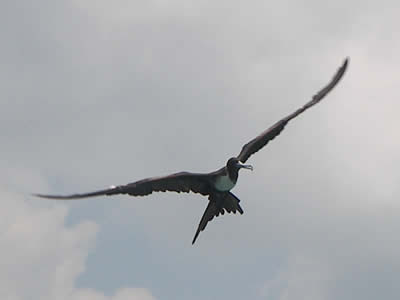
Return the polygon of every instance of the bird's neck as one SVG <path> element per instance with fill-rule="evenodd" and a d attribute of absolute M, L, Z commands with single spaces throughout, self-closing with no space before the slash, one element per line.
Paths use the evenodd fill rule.
<path fill-rule="evenodd" d="M 236 183 L 238 178 L 238 169 L 232 169 L 226 168 L 226 172 L 229 177 L 229 178 L 232 182 Z"/>

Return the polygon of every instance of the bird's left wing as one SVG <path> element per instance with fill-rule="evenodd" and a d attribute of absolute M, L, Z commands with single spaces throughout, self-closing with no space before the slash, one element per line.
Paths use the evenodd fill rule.
<path fill-rule="evenodd" d="M 346 58 L 342 66 L 338 70 L 330 82 L 322 89 L 318 93 L 313 96 L 312 100 L 311 100 L 303 106 L 294 112 L 283 119 L 279 121 L 252 140 L 248 143 L 244 145 L 238 157 L 239 161 L 243 163 L 247 161 L 250 156 L 258 151 L 262 148 L 271 140 L 278 136 L 285 127 L 289 121 L 296 117 L 303 112 L 309 108 L 313 106 L 319 102 L 333 89 L 343 76 L 347 68 L 349 60 L 350 59 Z"/>
<path fill-rule="evenodd" d="M 203 195 L 208 195 L 208 187 L 207 174 L 203 174 L 184 172 L 183 172 L 161 177 L 148 178 L 124 185 L 110 187 L 110 188 L 87 193 L 64 195 L 57 195 L 35 194 L 34 195 L 42 198 L 66 200 L 78 199 L 105 195 L 109 196 L 119 194 L 127 194 L 133 196 L 143 196 L 151 194 L 153 192 L 162 192 L 171 191 L 180 193 L 181 192 L 190 192 L 199 193 Z"/>

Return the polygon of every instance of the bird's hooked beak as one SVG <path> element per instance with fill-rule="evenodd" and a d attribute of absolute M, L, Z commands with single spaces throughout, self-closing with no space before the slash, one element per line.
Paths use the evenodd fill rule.
<path fill-rule="evenodd" d="M 242 168 L 247 169 L 253 171 L 253 166 L 251 165 L 246 165 L 239 162 L 238 161 L 237 166 L 239 169 Z"/>

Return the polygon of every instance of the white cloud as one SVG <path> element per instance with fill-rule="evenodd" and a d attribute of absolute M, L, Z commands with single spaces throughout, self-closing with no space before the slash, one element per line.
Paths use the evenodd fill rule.
<path fill-rule="evenodd" d="M 2 205 L 0 212 L 0 247 L 1 251 L 0 264 L 0 299 L 6 299 L 25 300 L 29 299 L 58 300 L 66 299 L 113 300 L 127 299 L 144 300 L 154 299 L 147 290 L 130 288 L 117 290 L 114 296 L 107 297 L 96 291 L 77 288 L 76 281 L 78 277 L 85 269 L 85 263 L 90 250 L 94 247 L 98 227 L 94 222 L 84 221 L 72 226 L 66 226 L 65 222 L 68 211 L 67 207 L 60 203 L 56 204 L 27 196 L 26 192 L 16 192 L 17 186 L 22 190 L 45 187 L 41 178 L 25 169 L 21 168 L 6 169 L 3 165 L 1 177 L 0 198 Z"/>
<path fill-rule="evenodd" d="M 290 262 L 279 271 L 275 278 L 267 282 L 267 283 L 262 289 L 260 293 L 263 298 L 273 300 L 282 300 L 305 299 L 314 300 L 327 299 L 328 294 L 327 291 L 329 284 L 330 277 L 329 270 L 325 270 L 324 266 L 319 262 L 312 259 L 298 256 L 292 258 Z"/>
<path fill-rule="evenodd" d="M 124 288 L 117 291 L 114 295 L 109 297 L 105 296 L 101 293 L 88 289 L 81 289 L 77 291 L 68 299 L 79 300 L 87 300 L 85 299 L 94 300 L 153 300 L 155 299 L 148 290 L 141 288 Z"/>

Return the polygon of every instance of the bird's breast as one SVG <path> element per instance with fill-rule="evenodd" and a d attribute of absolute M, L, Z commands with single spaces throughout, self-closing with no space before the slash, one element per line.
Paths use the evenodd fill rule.
<path fill-rule="evenodd" d="M 215 188 L 219 191 L 229 191 L 235 186 L 236 182 L 235 182 L 227 175 L 223 175 L 225 176 L 218 176 L 215 181 Z"/>

